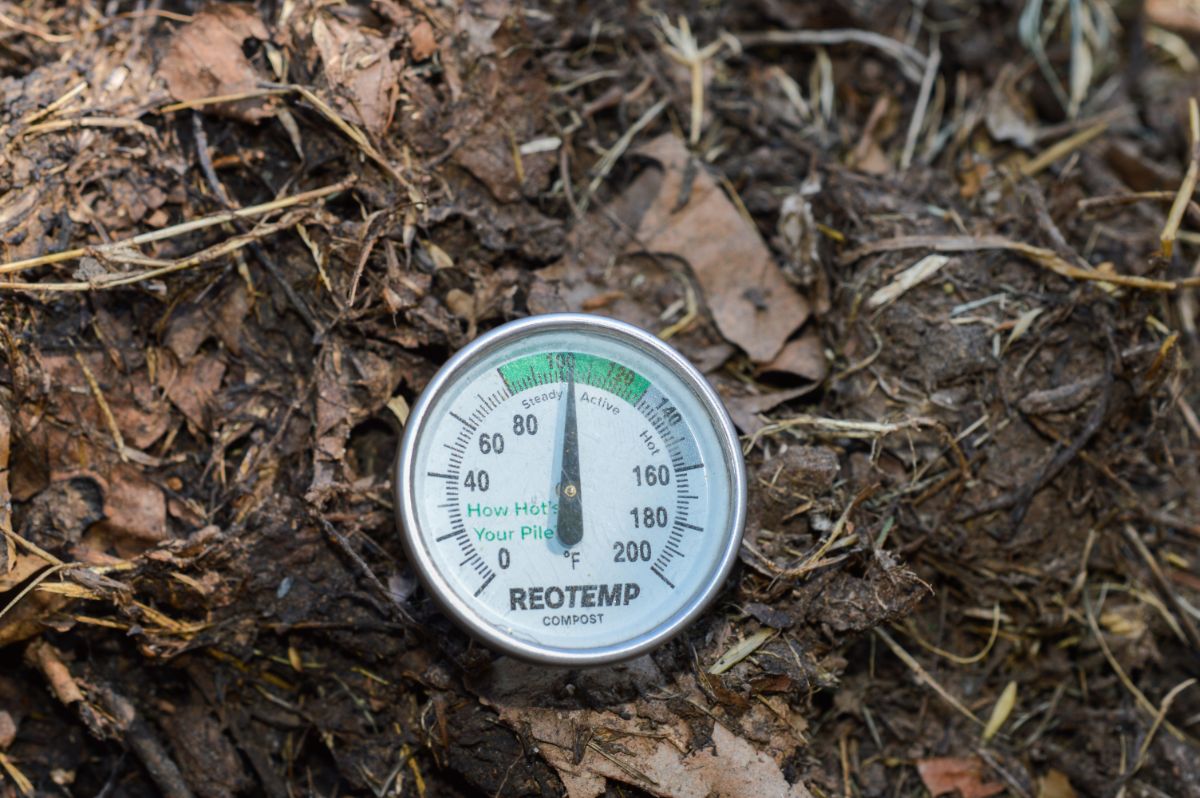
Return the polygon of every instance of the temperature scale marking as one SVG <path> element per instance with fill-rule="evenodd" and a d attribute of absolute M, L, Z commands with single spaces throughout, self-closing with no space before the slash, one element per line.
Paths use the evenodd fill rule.
<path fill-rule="evenodd" d="M 509 323 L 477 340 L 452 359 L 426 388 L 409 419 L 396 473 L 397 507 L 411 559 L 434 596 L 453 618 L 494 647 L 531 660 L 576 665 L 621 660 L 655 645 L 699 613 L 714 596 L 734 562 L 745 511 L 745 477 L 738 440 L 715 393 L 700 374 L 654 335 L 601 317 L 558 314 Z"/>

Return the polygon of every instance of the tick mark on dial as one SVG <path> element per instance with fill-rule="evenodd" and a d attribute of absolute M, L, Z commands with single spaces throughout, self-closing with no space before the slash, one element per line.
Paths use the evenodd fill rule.
<path fill-rule="evenodd" d="M 474 596 L 479 597 L 483 592 L 491 583 L 495 579 L 495 574 L 493 573 L 488 575 L 488 576 L 478 589 L 475 591 Z"/>
<path fill-rule="evenodd" d="M 651 571 L 670 587 L 674 590 L 675 586 L 673 583 L 659 571 L 657 567 L 652 566 Z"/>

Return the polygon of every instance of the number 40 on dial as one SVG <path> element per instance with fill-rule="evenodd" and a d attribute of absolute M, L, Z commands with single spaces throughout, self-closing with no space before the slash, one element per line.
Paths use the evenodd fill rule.
<path fill-rule="evenodd" d="M 410 417 L 395 468 L 396 505 L 407 551 L 434 599 L 454 619 L 482 641 L 503 652 L 547 664 L 586 665 L 625 659 L 654 647 L 686 627 L 717 594 L 734 561 L 745 521 L 745 469 L 736 434 L 718 397 L 701 374 L 676 351 L 643 329 L 602 317 L 579 314 L 552 314 L 509 323 L 476 340 L 449 361 L 425 390 Z"/>

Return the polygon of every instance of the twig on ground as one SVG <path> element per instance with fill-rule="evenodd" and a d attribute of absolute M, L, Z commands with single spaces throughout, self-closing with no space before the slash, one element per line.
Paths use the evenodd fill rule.
<path fill-rule="evenodd" d="M 1005 250 L 1018 253 L 1047 269 L 1064 277 L 1106 283 L 1145 290 L 1171 292 L 1185 283 L 1180 282 L 1125 275 L 1094 269 L 1085 269 L 1069 263 L 1052 250 L 1006 239 L 1000 236 L 951 236 L 918 235 L 893 237 L 865 244 L 842 255 L 839 262 L 843 265 L 849 265 L 868 255 L 884 252 L 912 249 L 927 249 L 939 252 L 961 252 L 987 250 Z"/>
<path fill-rule="evenodd" d="M 299 296 L 278 267 L 262 248 L 257 241 L 251 241 L 248 245 L 252 253 L 281 288 L 291 304 L 313 333 L 319 334 L 323 330 L 308 304 Z M 213 165 L 208 148 L 207 136 L 201 115 L 195 110 L 192 115 L 194 137 L 202 171 L 211 189 L 218 200 L 227 210 L 236 210 L 237 206 L 220 180 Z M 244 236 L 253 232 L 243 220 L 232 220 L 231 225 Z M 296 223 L 296 228 L 303 231 L 303 225 Z M 318 261 L 318 269 L 324 278 L 324 274 Z"/>
<path fill-rule="evenodd" d="M 1135 684 L 1113 654 L 1098 624 L 1090 598 L 1085 590 L 1083 594 L 1086 621 L 1104 656 L 1124 687 L 1134 698 L 1139 707 L 1157 720 L 1160 711 Z M 1188 741 L 1189 737 L 1180 729 L 1164 719 L 1160 722 L 1172 735 L 1182 742 Z"/>
<path fill-rule="evenodd" d="M 1031 177 L 1039 173 L 1058 160 L 1074 152 L 1090 141 L 1104 133 L 1108 128 L 1108 122 L 1101 122 L 1074 134 L 1052 145 L 1024 164 L 1021 168 L 1021 174 L 1026 177 Z"/>
<path fill-rule="evenodd" d="M 972 665 L 983 661 L 992 649 L 999 635 L 1001 617 L 1000 606 L 997 602 L 993 608 L 993 618 L 991 630 L 988 640 L 979 652 L 970 656 L 961 656 L 940 648 L 925 640 L 919 632 L 911 618 L 907 619 L 903 630 L 923 648 L 960 666 Z"/>
<path fill-rule="evenodd" d="M 1190 678 L 1177 685 L 1164 696 L 1154 720 L 1141 746 L 1133 768 L 1130 772 L 1130 776 L 1137 773 L 1144 764 L 1150 748 L 1158 730 L 1165 721 L 1166 715 L 1175 699 L 1185 690 L 1196 684 L 1198 680 L 1194 678 Z"/>
<path fill-rule="evenodd" d="M 26 34 L 34 36 L 49 44 L 61 44 L 74 41 L 75 36 L 68 34 L 55 34 L 23 23 L 5 14 L 0 11 L 0 24 Z"/>
<path fill-rule="evenodd" d="M 1200 635 L 1195 622 L 1182 605 L 1178 595 L 1171 585 L 1154 555 L 1138 533 L 1132 526 L 1127 523 L 1121 526 L 1125 537 L 1142 558 L 1151 574 L 1152 580 L 1162 599 L 1174 612 L 1179 625 L 1187 641 L 1193 648 L 1196 654 L 1200 655 Z"/>
<path fill-rule="evenodd" d="M 1077 202 L 1077 207 L 1080 212 L 1086 212 L 1115 205 L 1126 205 L 1148 200 L 1153 200 L 1171 202 L 1175 200 L 1177 192 L 1163 191 L 1143 191 L 1124 194 L 1113 194 L 1081 199 Z M 1200 224 L 1200 203 L 1189 199 L 1186 210 L 1193 222 Z"/>
<path fill-rule="evenodd" d="M 1162 249 L 1162 255 L 1166 258 L 1170 258 L 1173 252 L 1174 244 L 1184 212 L 1192 200 L 1200 172 L 1200 110 L 1194 97 L 1189 99 L 1189 122 L 1191 146 L 1191 154 L 1188 167 L 1170 210 L 1160 238 Z"/>
<path fill-rule="evenodd" d="M 159 109 L 159 113 L 169 113 L 186 109 L 195 109 L 209 105 L 273 95 L 298 94 L 357 146 L 367 158 L 374 162 L 389 177 L 406 190 L 410 204 L 423 208 L 426 200 L 422 192 L 399 172 L 392 163 L 385 158 L 359 128 L 345 119 L 327 103 L 306 86 L 295 84 L 281 84 L 263 83 L 261 89 L 249 92 L 211 97 L 166 105 Z"/>
<path fill-rule="evenodd" d="M 229 222 L 238 219 L 249 219 L 323 199 L 353 186 L 357 178 L 351 177 L 337 183 L 241 209 L 222 212 L 157 230 L 151 231 L 106 244 L 72 249 L 0 265 L 0 274 L 10 274 L 25 271 L 39 266 L 50 265 L 78 259 L 85 256 L 109 254 L 124 255 L 132 248 L 145 244 L 169 239 Z M 15 284 L 16 287 L 37 288 L 33 285 Z"/>
<path fill-rule="evenodd" d="M 678 27 L 672 26 L 664 13 L 658 16 L 658 23 L 666 42 L 663 46 L 664 50 L 673 60 L 689 69 L 691 94 L 691 102 L 689 143 L 692 147 L 699 143 L 703 119 L 704 101 L 704 81 L 703 72 L 704 62 L 713 57 L 725 43 L 720 38 L 701 48 L 692 33 L 686 16 L 680 15 Z"/>
<path fill-rule="evenodd" d="M 65 570 L 75 567 L 76 563 L 60 563 L 49 567 L 39 573 L 26 584 L 22 588 L 13 598 L 0 608 L 0 620 L 11 611 L 28 595 L 36 589 L 50 577 Z"/>
<path fill-rule="evenodd" d="M 791 568 L 780 567 L 747 542 L 743 542 L 743 546 L 760 560 L 764 566 L 773 576 L 775 580 L 794 580 L 813 570 L 831 563 L 823 558 L 841 538 L 848 525 L 849 515 L 857 506 L 875 491 L 875 486 L 871 486 L 861 491 L 844 509 L 829 536 L 798 566 Z"/>
<path fill-rule="evenodd" d="M 77 128 L 124 128 L 135 130 L 155 143 L 159 143 L 157 134 L 153 127 L 134 119 L 115 117 L 83 117 L 85 118 L 56 120 L 32 125 L 21 132 L 21 136 L 33 136 L 52 132 Z"/>
<path fill-rule="evenodd" d="M 320 523 L 328 538 L 333 542 L 337 549 L 347 556 L 361 573 L 396 612 L 403 621 L 409 624 L 416 624 L 407 610 L 387 588 L 369 566 L 353 548 L 342 534 L 328 520 L 321 518 Z"/>
<path fill-rule="evenodd" d="M 587 188 L 585 195 L 579 201 L 579 213 L 585 212 L 589 206 L 591 198 L 640 131 L 650 124 L 666 106 L 668 102 L 668 98 L 663 98 L 653 105 L 636 120 L 601 157 L 595 165 L 595 173 Z"/>
<path fill-rule="evenodd" d="M 292 88 L 264 88 L 250 91 L 223 95 L 218 95 L 168 104 L 157 109 L 159 114 L 166 114 L 188 109 L 197 109 L 213 105 L 231 103 L 271 96 L 279 96 L 292 93 Z"/>
<path fill-rule="evenodd" d="M 109 405 L 99 384 L 83 357 L 76 350 L 75 358 L 81 369 L 92 393 L 100 409 L 106 424 L 109 428 L 121 460 L 127 463 L 126 446 L 123 436 Z"/>
<path fill-rule="evenodd" d="M 115 288 L 157 278 L 226 256 L 261 239 L 291 227 L 306 213 L 301 210 L 287 213 L 277 222 L 261 225 L 245 235 L 235 236 L 187 257 L 173 261 L 123 256 L 125 260 L 143 264 L 153 264 L 154 268 L 131 272 L 115 272 L 85 281 L 28 283 L 16 282 L 0 282 L 0 289 L 37 292 L 82 292 Z M 95 248 L 91 251 L 113 252 L 109 246 Z"/>
<path fill-rule="evenodd" d="M 747 451 L 753 447 L 761 437 L 792 428 L 801 427 L 809 428 L 816 434 L 838 438 L 869 439 L 882 437 L 900 431 L 935 425 L 934 420 L 923 417 L 916 417 L 893 423 L 859 421 L 825 418 L 805 414 L 801 414 L 765 426 L 753 435 L 744 447 Z"/>
<path fill-rule="evenodd" d="M 15 540 L 16 536 L 12 526 L 12 500 L 9 482 L 9 468 L 11 448 L 12 419 L 8 408 L 0 404 L 0 533 L 3 537 L 3 546 L 0 550 L 0 576 L 4 576 L 15 567 L 17 555 Z"/>
<path fill-rule="evenodd" d="M 856 43 L 875 48 L 897 61 L 905 77 L 918 84 L 922 81 L 928 60 L 917 49 L 892 38 L 868 31 L 856 29 L 832 29 L 817 31 L 778 31 L 748 32 L 736 34 L 736 38 L 744 48 L 775 45 L 830 45 Z"/>
<path fill-rule="evenodd" d="M 114 724 L 124 740 L 137 756 L 154 782 L 167 798 L 192 798 L 192 794 L 178 766 L 157 737 L 152 728 L 139 714 L 129 700 L 106 685 L 93 685 L 89 691 Z"/>
<path fill-rule="evenodd" d="M 897 275 L 885 286 L 874 292 L 866 301 L 866 307 L 875 309 L 894 301 L 910 289 L 931 278 L 944 266 L 949 262 L 951 258 L 941 255 L 927 255 Z"/>
<path fill-rule="evenodd" d="M 1010 510 L 1010 534 L 1014 534 L 1026 515 L 1033 497 L 1052 482 L 1071 461 L 1075 459 L 1101 428 L 1107 415 L 1112 393 L 1114 360 L 1111 350 L 1106 350 L 1104 380 L 1099 390 L 1099 396 L 1081 431 L 1068 445 L 1056 444 L 1057 452 L 1044 463 L 1035 476 L 1015 490 L 974 508 L 957 519 L 962 521 L 1003 510 Z"/>
<path fill-rule="evenodd" d="M 0 752 L 0 771 L 7 775 L 15 784 L 20 792 L 24 795 L 29 795 L 33 793 L 33 784 L 16 766 L 4 753 Z"/>
<path fill-rule="evenodd" d="M 942 685 L 882 628 L 875 628 L 874 633 L 914 674 L 919 681 L 924 683 L 932 689 L 948 704 L 965 717 L 983 727 L 983 722 L 958 699 L 954 696 Z"/>
<path fill-rule="evenodd" d="M 932 90 L 941 60 L 941 49 L 935 36 L 921 82 L 917 100 L 907 133 L 906 139 L 899 166 L 901 170 L 907 170 L 911 164 L 919 135 L 925 119 Z"/>

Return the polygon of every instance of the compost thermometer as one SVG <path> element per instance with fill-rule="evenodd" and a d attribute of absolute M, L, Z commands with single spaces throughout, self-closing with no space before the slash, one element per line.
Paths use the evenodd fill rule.
<path fill-rule="evenodd" d="M 701 374 L 677 352 L 655 336 L 629 324 L 586 314 L 549 314 L 508 323 L 477 339 L 454 356 L 433 379 L 412 411 L 395 468 L 396 504 L 407 550 L 431 594 L 451 617 L 491 647 L 532 661 L 566 665 L 600 664 L 634 656 L 670 638 L 696 617 L 719 590 L 736 557 L 745 516 L 745 470 L 737 436 L 719 399 Z"/>

